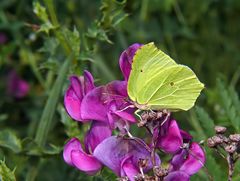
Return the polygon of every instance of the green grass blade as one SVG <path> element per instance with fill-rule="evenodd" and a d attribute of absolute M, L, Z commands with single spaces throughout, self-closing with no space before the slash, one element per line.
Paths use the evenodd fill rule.
<path fill-rule="evenodd" d="M 55 82 L 51 91 L 48 99 L 44 108 L 37 131 L 35 139 L 38 144 L 42 146 L 45 144 L 52 120 L 53 120 L 54 112 L 55 114 L 57 104 L 61 93 L 64 82 L 64 81 L 66 78 L 70 63 L 73 57 L 71 54 L 69 57 L 64 63 L 60 69 L 58 76 Z"/>

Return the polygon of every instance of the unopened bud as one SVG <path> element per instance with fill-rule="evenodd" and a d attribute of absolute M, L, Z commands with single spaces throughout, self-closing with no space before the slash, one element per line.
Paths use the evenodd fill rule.
<path fill-rule="evenodd" d="M 122 177 L 120 178 L 116 179 L 119 181 L 129 181 L 128 177 Z"/>
<path fill-rule="evenodd" d="M 168 175 L 168 169 L 167 169 L 160 167 L 154 167 L 153 169 L 154 175 L 156 175 L 158 177 L 166 177 L 164 176 Z"/>
<path fill-rule="evenodd" d="M 216 144 L 220 144 L 223 143 L 223 138 L 218 136 L 213 136 L 212 139 Z"/>
<path fill-rule="evenodd" d="M 225 151 L 232 154 L 233 153 L 237 150 L 237 146 L 234 144 L 230 144 L 232 145 L 228 145 L 225 147 Z"/>
<path fill-rule="evenodd" d="M 222 126 L 215 126 L 215 128 L 214 128 L 216 133 L 219 134 L 224 134 L 226 132 L 227 128 Z"/>
<path fill-rule="evenodd" d="M 232 134 L 234 135 L 230 135 L 229 138 L 231 141 L 236 142 L 240 142 L 240 134 Z"/>
<path fill-rule="evenodd" d="M 144 178 L 142 174 L 137 174 L 134 178 L 135 181 L 144 181 Z"/>
<path fill-rule="evenodd" d="M 208 138 L 207 143 L 208 147 L 211 148 L 215 147 L 216 145 L 216 144 L 213 140 L 212 138 Z"/>
<path fill-rule="evenodd" d="M 155 181 L 156 180 L 154 176 L 148 176 L 146 175 L 144 179 L 144 181 Z"/>

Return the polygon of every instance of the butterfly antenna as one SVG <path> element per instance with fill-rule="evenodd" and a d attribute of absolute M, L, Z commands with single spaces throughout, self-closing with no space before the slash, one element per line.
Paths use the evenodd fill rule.
<path fill-rule="evenodd" d="M 141 115 L 138 113 L 141 112 L 141 111 L 142 110 L 138 109 L 133 113 L 141 120 L 139 121 L 143 121 Z"/>

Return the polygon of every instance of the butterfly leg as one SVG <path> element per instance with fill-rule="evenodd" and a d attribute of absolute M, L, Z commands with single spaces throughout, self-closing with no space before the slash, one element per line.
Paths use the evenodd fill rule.
<path fill-rule="evenodd" d="M 141 111 L 142 110 L 138 109 L 133 113 L 141 120 L 139 121 L 143 121 L 141 115 L 139 114 Z"/>

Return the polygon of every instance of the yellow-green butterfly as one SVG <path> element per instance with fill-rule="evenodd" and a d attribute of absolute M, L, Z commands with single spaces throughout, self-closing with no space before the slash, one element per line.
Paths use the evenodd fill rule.
<path fill-rule="evenodd" d="M 161 50 L 157 49 L 153 42 L 145 45 L 138 49 L 133 59 L 132 68 L 128 82 L 128 94 L 131 100 L 134 102 L 135 106 L 141 110 L 161 110 L 166 109 L 170 111 L 189 110 L 194 104 L 196 100 L 204 86 L 198 79 L 193 71 L 189 67 L 182 65 L 178 64 Z"/>

